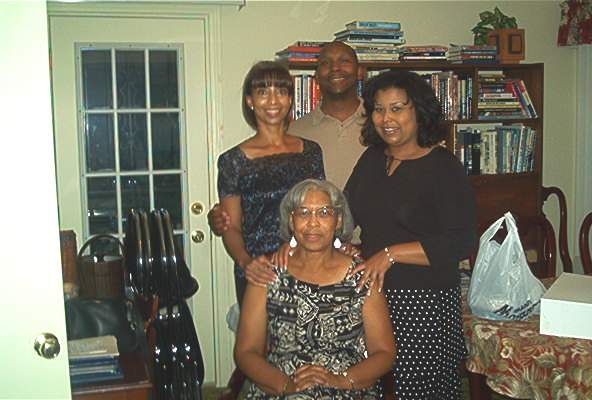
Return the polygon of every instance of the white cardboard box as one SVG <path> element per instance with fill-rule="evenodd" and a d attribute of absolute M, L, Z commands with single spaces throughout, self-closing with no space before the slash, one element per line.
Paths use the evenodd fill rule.
<path fill-rule="evenodd" d="M 540 316 L 540 334 L 586 339 L 592 339 L 592 276 L 563 272 L 560 276 L 546 292 L 541 299 Z"/>

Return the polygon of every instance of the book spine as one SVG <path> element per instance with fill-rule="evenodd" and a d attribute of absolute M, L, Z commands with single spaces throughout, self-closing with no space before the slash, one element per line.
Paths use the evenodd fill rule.
<path fill-rule="evenodd" d="M 523 80 L 519 79 L 516 81 L 518 82 L 518 86 L 521 92 L 524 96 L 526 100 L 528 109 L 530 114 L 531 118 L 537 118 L 537 114 L 531 99 L 529 95 Z"/>

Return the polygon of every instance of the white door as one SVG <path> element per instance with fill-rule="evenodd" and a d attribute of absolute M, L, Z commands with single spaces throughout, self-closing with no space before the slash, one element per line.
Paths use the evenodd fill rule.
<path fill-rule="evenodd" d="M 133 17 L 102 15 L 54 15 L 50 12 L 50 41 L 51 45 L 58 189 L 61 229 L 75 229 L 80 247 L 82 238 L 98 233 L 124 234 L 123 219 L 130 207 L 149 209 L 164 207 L 171 213 L 176 236 L 185 249 L 185 255 L 194 277 L 200 282 L 200 290 L 191 300 L 206 367 L 206 382 L 214 381 L 215 367 L 214 310 L 210 240 L 205 215 L 209 207 L 210 175 L 208 156 L 208 118 L 207 111 L 205 29 L 203 20 L 151 16 Z M 204 210 L 201 214 L 190 211 L 191 204 L 200 202 Z M 197 243 L 191 240 L 192 232 L 204 232 Z M 89 100 L 91 91 L 99 92 L 94 100 Z"/>
<path fill-rule="evenodd" d="M 5 142 L 0 148 L 0 169 L 2 173 L 2 195 L 0 199 L 2 238 L 0 242 L 0 303 L 2 307 L 0 351 L 0 398 L 19 399 L 65 399 L 70 398 L 59 242 L 59 235 L 54 162 L 46 7 L 44 1 L 0 1 L 0 23 L 2 34 L 0 38 L 0 88 L 1 129 Z M 52 333 L 62 347 L 56 358 L 48 359 L 40 357 L 34 350 L 35 337 L 42 333 Z"/>

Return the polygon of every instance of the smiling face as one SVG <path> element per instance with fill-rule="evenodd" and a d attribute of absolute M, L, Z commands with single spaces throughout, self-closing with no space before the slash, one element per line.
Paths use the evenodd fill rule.
<path fill-rule="evenodd" d="M 300 206 L 291 213 L 291 227 L 294 235 L 300 247 L 307 251 L 312 252 L 322 251 L 331 247 L 335 236 L 335 231 L 337 227 L 341 222 L 341 218 L 338 212 L 333 208 L 329 194 L 323 191 L 316 191 L 312 190 L 306 193 L 304 200 Z"/>
<path fill-rule="evenodd" d="M 372 121 L 378 134 L 389 148 L 417 147 L 417 143 L 418 127 L 415 108 L 412 102 L 407 95 L 406 91 L 402 89 L 392 87 L 376 91 L 374 110 L 372 114 Z"/>
<path fill-rule="evenodd" d="M 250 96 L 245 97 L 248 106 L 253 109 L 256 121 L 258 126 L 265 125 L 270 126 L 279 125 L 283 125 L 291 107 L 292 99 L 287 88 L 274 86 L 262 87 L 254 88 Z"/>
<path fill-rule="evenodd" d="M 325 97 L 353 96 L 357 96 L 357 88 L 358 64 L 352 49 L 343 43 L 337 42 L 333 42 L 324 46 L 319 56 L 319 60 L 316 72 L 316 76 L 322 93 Z"/>

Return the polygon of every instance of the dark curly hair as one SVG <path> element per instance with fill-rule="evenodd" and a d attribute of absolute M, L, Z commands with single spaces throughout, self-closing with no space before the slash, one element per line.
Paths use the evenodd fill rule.
<path fill-rule="evenodd" d="M 372 118 L 375 106 L 375 97 L 378 91 L 393 88 L 405 90 L 415 109 L 418 129 L 417 142 L 420 147 L 429 147 L 437 144 L 446 138 L 446 132 L 441 121 L 441 107 L 430 85 L 422 78 L 414 72 L 394 70 L 382 73 L 368 80 L 363 96 L 366 120 L 362 129 L 361 142 L 366 146 L 384 146 L 384 142 L 376 131 Z"/>
<path fill-rule="evenodd" d="M 294 96 L 294 87 L 292 78 L 287 68 L 278 62 L 274 61 L 259 61 L 250 69 L 245 78 L 243 83 L 242 98 L 242 111 L 245 121 L 255 130 L 257 130 L 257 123 L 254 110 L 251 109 L 247 103 L 247 96 L 252 96 L 254 90 L 258 88 L 274 86 L 280 88 L 286 88 L 292 100 Z M 285 119 L 286 129 L 289 125 L 291 117 L 289 112 Z"/>

